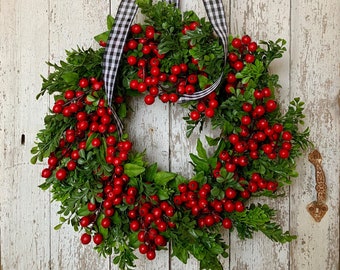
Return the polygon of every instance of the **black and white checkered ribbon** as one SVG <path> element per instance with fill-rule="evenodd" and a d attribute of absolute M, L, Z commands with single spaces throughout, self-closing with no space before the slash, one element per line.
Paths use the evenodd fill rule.
<path fill-rule="evenodd" d="M 222 42 L 224 50 L 224 64 L 226 63 L 226 59 L 228 47 L 228 31 L 224 9 L 223 5 L 222 0 L 203 0 L 204 5 L 209 19 L 215 31 Z M 177 101 L 180 103 L 193 100 L 197 100 L 202 98 L 208 95 L 214 91 L 218 87 L 221 82 L 223 78 L 223 72 L 216 81 L 212 85 L 205 89 L 201 91 L 196 92 L 190 95 L 185 94 Z"/>
<path fill-rule="evenodd" d="M 129 30 L 138 8 L 134 0 L 121 0 L 115 18 L 115 23 L 111 30 L 104 55 L 103 64 L 103 76 L 105 88 L 109 106 L 111 106 L 117 74 L 124 47 Z M 222 0 L 203 0 L 208 17 L 213 26 L 215 31 L 222 41 L 224 47 L 225 57 L 226 60 L 227 48 L 227 25 Z M 215 83 L 206 89 L 191 95 L 183 95 L 179 100 L 179 102 L 183 102 L 191 100 L 196 100 L 206 96 L 215 90 L 222 80 L 222 74 Z M 113 116 L 116 122 L 119 134 L 122 134 L 123 126 L 119 117 L 113 108 L 112 110 Z M 175 4 L 178 8 L 181 0 L 167 0 L 167 2 Z"/>

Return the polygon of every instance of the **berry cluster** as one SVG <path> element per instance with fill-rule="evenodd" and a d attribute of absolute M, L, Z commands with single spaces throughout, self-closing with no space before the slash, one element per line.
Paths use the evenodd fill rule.
<path fill-rule="evenodd" d="M 103 82 L 99 81 L 95 78 L 81 78 L 78 84 L 81 90 L 73 90 L 69 89 L 65 91 L 63 96 L 58 98 L 52 108 L 52 112 L 57 115 L 60 114 L 65 118 L 65 122 L 69 122 L 69 126 L 61 135 L 58 148 L 52 153 L 48 159 L 48 165 L 50 166 L 42 171 L 42 176 L 45 178 L 51 177 L 53 171 L 56 170 L 56 178 L 61 181 L 67 177 L 68 172 L 76 169 L 81 150 L 85 151 L 91 148 L 98 148 L 103 142 L 107 144 L 107 152 L 106 159 L 108 164 L 119 163 L 127 159 L 127 151 L 121 151 L 117 157 L 113 156 L 116 152 L 114 146 L 117 142 L 116 131 L 116 126 L 113 121 L 111 109 L 107 107 L 106 102 L 103 97 L 99 98 L 99 95 L 103 95 L 102 90 Z M 120 144 L 129 144 L 129 142 L 120 142 Z M 96 99 L 96 106 L 91 106 Z"/>
<path fill-rule="evenodd" d="M 102 203 L 97 203 L 90 201 L 87 204 L 88 214 L 80 219 L 80 226 L 90 230 L 97 221 L 100 214 L 103 213 L 104 215 L 100 222 L 100 226 L 108 229 L 111 225 L 111 218 L 115 212 L 114 206 L 120 205 L 124 202 L 129 205 L 133 205 L 136 199 L 137 191 L 136 187 L 128 187 L 129 178 L 124 172 L 124 164 L 127 160 L 133 144 L 128 140 L 120 141 L 117 136 L 116 127 L 113 121 L 112 112 L 104 99 L 103 82 L 93 78 L 81 78 L 78 84 L 80 90 L 66 90 L 63 96 L 58 98 L 52 108 L 52 112 L 56 115 L 62 115 L 68 124 L 67 128 L 61 135 L 58 146 L 50 155 L 48 159 L 48 168 L 44 168 L 41 174 L 43 178 L 50 178 L 55 170 L 55 178 L 60 181 L 66 181 L 70 173 L 75 171 L 80 165 L 80 170 L 85 162 L 82 158 L 86 156 L 88 152 L 101 147 L 105 150 L 104 158 L 105 162 L 102 168 L 99 163 L 93 173 L 103 185 L 102 192 L 96 194 L 97 200 Z M 88 244 L 91 240 L 91 234 L 87 232 L 81 236 L 81 243 Z M 95 233 L 93 237 L 94 243 L 98 245 L 102 242 L 103 236 L 99 233 Z"/>
<path fill-rule="evenodd" d="M 176 224 L 169 219 L 175 215 L 175 208 L 167 201 L 161 201 L 157 195 L 152 195 L 148 199 L 144 196 L 133 209 L 129 210 L 127 214 L 130 220 L 130 230 L 134 232 L 138 232 L 137 238 L 140 243 L 139 248 L 139 252 L 146 255 L 149 260 L 153 260 L 156 255 L 155 251 L 167 245 L 168 240 L 162 233 L 166 232 L 169 228 L 172 229 L 176 227 Z"/>
<path fill-rule="evenodd" d="M 185 94 L 189 95 L 201 90 L 199 83 L 199 76 L 209 77 L 199 66 L 198 60 L 189 55 L 186 56 L 187 59 L 180 59 L 169 67 L 163 64 L 163 60 L 167 61 L 164 54 L 160 53 L 158 46 L 160 38 L 162 34 L 156 31 L 154 27 L 149 25 L 146 26 L 138 24 L 131 25 L 130 33 L 131 37 L 126 43 L 124 48 L 125 56 L 125 60 L 129 66 L 133 68 L 133 76 L 129 83 L 130 90 L 131 89 L 145 94 L 144 100 L 147 105 L 151 105 L 155 102 L 155 98 L 158 97 L 164 103 L 170 102 L 175 103 L 178 101 L 179 97 Z M 199 22 L 193 22 L 188 25 L 183 26 L 182 35 L 186 35 L 187 31 L 194 31 L 199 26 Z M 189 41 L 183 51 L 188 50 L 193 47 Z M 211 111 L 206 114 L 211 115 Z"/>
<path fill-rule="evenodd" d="M 236 201 L 235 205 L 231 200 L 235 198 L 236 194 L 229 192 L 232 190 L 229 188 L 225 191 L 226 197 L 220 200 L 216 199 L 211 200 L 209 199 L 212 187 L 209 183 L 203 184 L 200 188 L 198 182 L 194 180 L 190 180 L 187 184 L 183 183 L 178 185 L 178 189 L 180 194 L 174 196 L 174 203 L 178 206 L 182 206 L 190 210 L 192 215 L 194 216 L 197 221 L 197 225 L 199 228 L 210 227 L 215 224 L 222 223 L 223 228 L 230 229 L 232 226 L 232 220 L 226 216 L 224 212 L 232 213 L 234 210 L 240 212 L 244 211 L 244 204 L 240 201 Z"/>

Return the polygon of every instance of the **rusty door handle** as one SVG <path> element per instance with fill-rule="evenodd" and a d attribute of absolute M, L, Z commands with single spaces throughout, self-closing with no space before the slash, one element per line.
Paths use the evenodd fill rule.
<path fill-rule="evenodd" d="M 328 206 L 326 205 L 327 191 L 326 179 L 325 174 L 321 165 L 322 159 L 320 152 L 316 150 L 314 150 L 309 154 L 308 158 L 310 162 L 314 165 L 315 169 L 316 186 L 315 188 L 317 192 L 317 200 L 312 202 L 307 205 L 307 209 L 308 211 L 312 216 L 315 220 L 316 222 L 320 222 L 328 210 Z"/>

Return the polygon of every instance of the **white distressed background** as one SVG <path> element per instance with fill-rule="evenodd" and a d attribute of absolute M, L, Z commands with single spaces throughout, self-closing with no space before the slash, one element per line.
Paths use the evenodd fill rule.
<path fill-rule="evenodd" d="M 99 258 L 95 251 L 79 244 L 79 236 L 66 226 L 58 232 L 52 229 L 59 222 L 56 215 L 57 205 L 50 205 L 50 194 L 36 188 L 41 181 L 40 172 L 44 165 L 30 166 L 30 151 L 37 131 L 42 128 L 43 118 L 50 104 L 47 96 L 36 102 L 35 97 L 41 86 L 40 74 L 47 75 L 49 71 L 44 61 L 57 61 L 65 56 L 64 51 L 79 45 L 87 47 L 95 44 L 91 38 L 105 28 L 105 17 L 110 11 L 115 14 L 119 1 L 61 0 L 0 0 L 0 205 L 0 270 L 30 269 L 34 270 L 57 269 L 65 270 L 90 269 L 116 269 L 109 259 Z M 231 33 L 239 34 L 247 33 L 257 40 L 283 38 L 287 40 L 287 52 L 284 58 L 275 62 L 273 68 L 280 76 L 283 88 L 279 96 L 285 105 L 294 97 L 299 96 L 306 102 L 306 124 L 311 127 L 311 138 L 323 156 L 323 166 L 327 177 L 329 211 L 320 223 L 316 223 L 306 211 L 306 205 L 316 198 L 314 168 L 304 155 L 298 162 L 300 176 L 289 189 L 287 197 L 271 203 L 278 209 L 279 222 L 293 233 L 298 235 L 298 239 L 290 244 L 282 245 L 276 244 L 259 234 L 249 241 L 239 241 L 234 234 L 225 237 L 230 240 L 230 257 L 224 261 L 225 269 L 240 270 L 339 270 L 339 201 L 340 125 L 339 121 L 340 61 L 340 0 L 251 0 L 247 1 L 224 0 Z M 149 158 L 159 163 L 163 168 L 190 175 L 187 165 L 188 153 L 194 151 L 197 133 L 189 142 L 185 137 L 185 127 L 182 120 L 183 110 L 177 107 L 160 104 L 147 108 L 137 101 L 135 114 L 131 120 L 131 131 L 138 140 L 137 145 L 139 149 L 147 147 Z M 143 259 L 138 261 L 137 269 L 192 270 L 200 269 L 194 259 L 185 265 L 169 257 L 169 252 L 163 251 L 152 264 Z M 193 9 L 203 16 L 205 12 L 201 0 L 182 0 L 182 10 Z"/>

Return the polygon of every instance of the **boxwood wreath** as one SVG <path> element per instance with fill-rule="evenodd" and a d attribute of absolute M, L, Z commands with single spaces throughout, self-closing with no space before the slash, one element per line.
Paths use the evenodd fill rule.
<path fill-rule="evenodd" d="M 182 13 L 172 5 L 162 2 L 152 5 L 147 1 L 138 1 L 145 18 L 144 23 L 132 25 L 124 51 L 112 104 L 107 104 L 102 77 L 102 60 L 109 31 L 103 33 L 95 37 L 102 47 L 67 51 L 67 58 L 59 64 L 47 63 L 53 70 L 43 82 L 38 98 L 45 94 L 54 95 L 54 104 L 44 120 L 45 127 L 38 132 L 36 145 L 32 149 L 32 164 L 47 159 L 48 166 L 40 172 L 45 181 L 39 187 L 51 191 L 54 201 L 60 202 L 60 224 L 54 228 L 59 229 L 63 223 L 71 224 L 75 231 L 81 231 L 80 242 L 85 245 L 94 242 L 94 249 L 104 256 L 114 255 L 113 262 L 123 269 L 132 269 L 136 257 L 136 249 L 150 260 L 154 259 L 157 251 L 171 246 L 172 255 L 186 263 L 190 255 L 200 261 L 200 269 L 224 269 L 219 260 L 220 256 L 227 257 L 228 246 L 222 235 L 227 231 L 236 232 L 240 239 L 251 238 L 254 232 L 260 231 L 272 240 L 282 243 L 288 242 L 296 238 L 274 221 L 276 211 L 266 204 L 253 204 L 250 198 L 264 196 L 275 198 L 283 195 L 282 187 L 291 183 L 291 178 L 297 176 L 295 160 L 310 144 L 308 138 L 309 130 L 299 131 L 299 124 L 303 123 L 303 102 L 295 97 L 284 113 L 274 93 L 279 87 L 278 76 L 269 72 L 269 64 L 285 52 L 285 40 L 255 42 L 248 35 L 229 37 L 227 65 L 223 66 L 223 48 L 214 33 L 210 22 L 199 18 L 192 10 Z M 223 71 L 225 80 L 216 90 L 204 98 L 182 104 L 189 111 L 185 118 L 188 137 L 198 125 L 200 132 L 205 121 L 210 120 L 212 129 L 219 130 L 220 135 L 216 137 L 206 137 L 210 150 L 205 149 L 201 140 L 197 138 L 197 153 L 190 155 L 194 173 L 188 180 L 179 173 L 163 171 L 154 163 L 150 164 L 146 158 L 146 152 L 135 152 L 127 133 L 119 134 L 111 112 L 115 110 L 123 122 L 131 110 L 129 100 L 142 96 L 148 106 L 155 102 L 176 103 L 183 94 L 192 94 L 212 84 Z M 110 30 L 115 21 L 109 15 L 107 21 Z"/>

